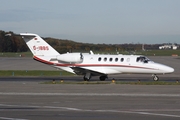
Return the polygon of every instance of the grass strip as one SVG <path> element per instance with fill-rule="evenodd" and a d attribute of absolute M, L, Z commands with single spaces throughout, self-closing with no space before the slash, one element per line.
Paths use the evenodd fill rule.
<path fill-rule="evenodd" d="M 114 81 L 116 82 L 112 81 L 114 82 L 108 81 L 83 81 L 79 82 L 75 81 L 71 81 L 57 80 L 59 81 L 55 80 L 51 80 L 53 81 L 44 82 L 41 84 L 84 84 L 82 85 L 87 84 L 87 85 L 90 84 L 88 85 L 103 84 L 121 84 L 136 85 L 180 85 L 180 83 L 176 81 L 177 82 L 166 82 L 162 81 L 150 82 L 124 82 Z"/>
<path fill-rule="evenodd" d="M 149 56 L 155 56 L 153 55 L 158 56 L 167 56 L 178 55 L 179 57 L 180 53 L 180 49 L 174 50 L 170 49 L 164 50 L 165 49 L 161 50 L 148 50 L 144 51 L 140 50 L 141 51 L 137 51 L 133 54 L 139 54 Z M 31 57 L 33 56 L 31 52 L 29 51 L 27 52 L 16 52 L 18 53 L 10 52 L 4 52 L 2 53 L 1 51 L 0 56 L 1 57 Z M 131 52 L 129 51 L 120 51 L 120 54 L 128 54 Z M 104 51 L 93 51 L 96 53 L 101 54 L 105 53 L 103 54 L 107 54 L 107 52 L 104 53 Z M 113 51 L 109 51 L 108 53 L 114 54 L 118 54 L 117 53 Z"/>
<path fill-rule="evenodd" d="M 65 71 L 53 71 L 39 70 L 2 70 L 0 71 L 0 75 L 1 77 L 5 77 L 8 76 L 6 77 L 10 76 L 8 77 L 13 76 L 65 76 L 74 75 Z"/>

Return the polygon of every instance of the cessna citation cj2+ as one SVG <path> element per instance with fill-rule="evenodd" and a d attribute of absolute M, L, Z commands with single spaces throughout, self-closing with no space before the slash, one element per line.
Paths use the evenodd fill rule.
<path fill-rule="evenodd" d="M 37 34 L 25 33 L 20 33 L 20 34 L 33 54 L 33 59 L 38 61 L 52 66 L 56 68 L 64 70 L 78 75 L 82 75 L 84 76 L 84 80 L 87 81 L 93 76 L 99 76 L 100 80 L 103 81 L 106 79 L 109 74 L 120 74 L 129 73 L 148 74 L 152 74 L 153 76 L 153 80 L 157 81 L 159 79 L 157 75 L 158 74 L 162 74 L 171 73 L 175 70 L 174 69 L 168 66 L 162 64 L 156 63 L 147 58 L 147 57 L 139 55 L 105 55 L 89 53 L 69 53 L 61 54 L 59 53 L 46 42 L 38 35 Z"/>

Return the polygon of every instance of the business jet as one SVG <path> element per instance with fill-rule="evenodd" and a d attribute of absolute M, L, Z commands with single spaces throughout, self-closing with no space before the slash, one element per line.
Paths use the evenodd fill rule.
<path fill-rule="evenodd" d="M 156 63 L 152 61 L 145 56 L 139 55 L 120 55 L 122 54 L 117 55 L 95 54 L 91 51 L 90 53 L 70 53 L 60 54 L 37 34 L 27 33 L 20 33 L 20 34 L 33 54 L 33 59 L 40 62 L 50 65 L 56 68 L 60 69 L 79 75 L 84 75 L 83 79 L 86 81 L 90 80 L 92 76 L 101 76 L 98 78 L 102 81 L 103 81 L 111 74 L 125 74 L 129 73 L 144 74 L 152 74 L 153 76 L 153 80 L 156 81 L 160 78 L 156 75 L 159 74 L 163 74 L 175 72 L 173 68 L 162 64 Z"/>

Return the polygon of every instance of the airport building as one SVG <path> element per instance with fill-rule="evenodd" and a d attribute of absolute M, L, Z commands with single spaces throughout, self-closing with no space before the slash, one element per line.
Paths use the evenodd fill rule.
<path fill-rule="evenodd" d="M 175 50 L 179 47 L 176 45 L 172 45 L 174 44 L 170 45 L 167 45 L 159 46 L 159 49 L 171 49 Z"/>

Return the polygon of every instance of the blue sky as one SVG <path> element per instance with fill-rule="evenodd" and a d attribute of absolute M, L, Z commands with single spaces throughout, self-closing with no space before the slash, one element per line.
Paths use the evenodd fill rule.
<path fill-rule="evenodd" d="M 12 31 L 16 33 L 27 32 L 34 33 L 38 34 L 43 37 L 52 37 L 57 38 L 68 39 L 79 42 L 90 43 L 96 43 L 119 44 L 126 43 L 146 43 L 150 44 L 161 43 L 169 43 L 167 42 L 176 43 L 180 43 L 180 0 L 0 0 L 0 30 L 8 31 Z"/>

